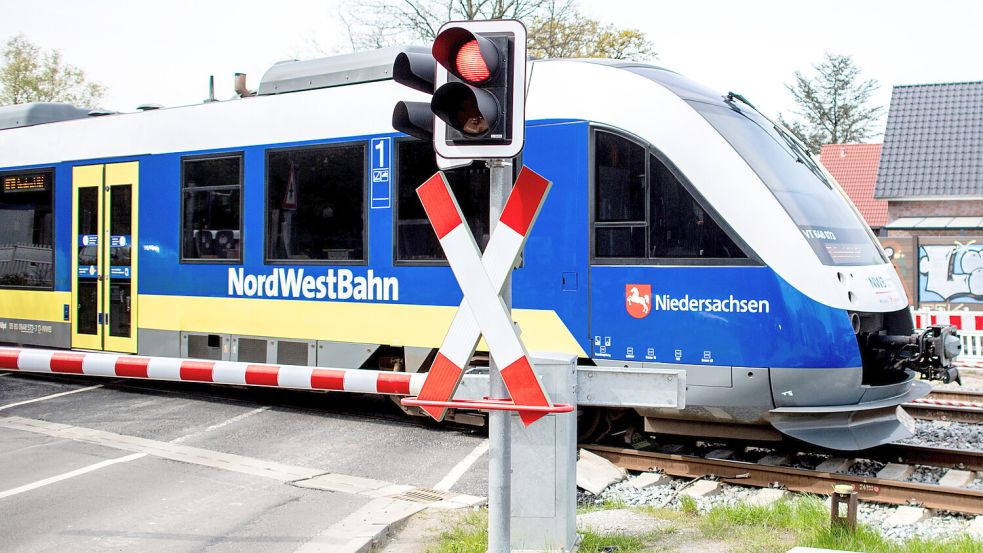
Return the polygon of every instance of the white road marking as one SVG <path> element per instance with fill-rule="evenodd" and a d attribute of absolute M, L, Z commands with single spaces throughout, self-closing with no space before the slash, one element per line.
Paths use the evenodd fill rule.
<path fill-rule="evenodd" d="M 23 486 L 0 492 L 0 499 L 2 499 L 49 485 L 107 467 L 116 464 L 123 463 L 139 459 L 147 456 L 147 453 L 136 453 L 122 457 L 106 460 L 91 465 L 58 475 L 37 481 Z"/>
<path fill-rule="evenodd" d="M 443 491 L 449 491 L 480 457 L 488 451 L 490 442 L 486 439 L 480 443 L 466 456 L 447 473 L 437 484 L 433 486 L 433 489 Z"/>
<path fill-rule="evenodd" d="M 353 494 L 374 498 L 393 498 L 411 490 L 412 486 L 400 485 L 385 481 L 339 474 L 327 473 L 319 469 L 290 465 L 261 459 L 215 451 L 206 449 L 46 421 L 13 416 L 0 418 L 0 428 L 6 428 L 99 445 L 191 464 L 273 479 L 303 487 Z M 461 494 L 457 494 L 431 506 L 438 507 L 463 507 L 481 502 L 482 498 Z"/>
<path fill-rule="evenodd" d="M 149 453 L 136 453 L 123 457 L 104 461 L 72 471 L 9 490 L 0 493 L 0 499 L 29 491 L 78 476 L 115 464 L 126 462 L 146 457 Z M 179 443 L 186 440 L 226 426 L 269 409 L 268 405 L 236 416 L 214 425 L 208 427 L 201 431 L 186 435 L 170 441 L 170 443 Z"/>
<path fill-rule="evenodd" d="M 96 385 L 49 395 L 37 398 L 0 406 L 0 411 L 19 406 L 56 398 L 72 394 L 89 391 L 103 387 L 105 385 L 103 384 Z"/>
<path fill-rule="evenodd" d="M 178 444 L 188 440 L 237 422 L 270 409 L 272 406 L 264 406 L 236 416 L 214 425 L 212 425 L 198 432 L 192 433 L 172 440 L 168 443 Z"/>

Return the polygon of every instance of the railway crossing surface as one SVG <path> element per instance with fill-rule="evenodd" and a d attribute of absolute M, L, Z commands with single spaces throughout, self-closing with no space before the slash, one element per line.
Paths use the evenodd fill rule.
<path fill-rule="evenodd" d="M 11 374 L 0 379 L 0 523 L 5 552 L 82 551 L 238 551 L 277 552 L 354 551 L 395 520 L 425 508 L 454 507 L 482 500 L 486 487 L 483 457 L 488 445 L 482 434 L 465 429 L 450 432 L 404 418 L 387 398 L 338 394 L 327 395 L 267 389 L 227 389 L 195 384 L 90 379 Z"/>

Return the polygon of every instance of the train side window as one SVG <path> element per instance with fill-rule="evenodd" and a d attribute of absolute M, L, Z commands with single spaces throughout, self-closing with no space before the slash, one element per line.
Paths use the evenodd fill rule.
<path fill-rule="evenodd" d="M 365 143 L 358 143 L 283 150 L 271 150 L 267 152 L 266 212 L 268 224 L 266 238 L 266 261 L 297 263 L 311 262 L 350 263 L 365 262 L 366 218 L 365 212 L 367 151 Z"/>
<path fill-rule="evenodd" d="M 684 187 L 667 166 L 654 155 L 650 155 L 649 163 L 650 181 L 650 194 L 649 256 L 655 258 L 742 258 L 747 257 Z"/>
<path fill-rule="evenodd" d="M 614 134 L 599 131 L 595 135 L 594 181 L 595 185 L 594 204 L 595 256 L 599 258 L 634 258 L 645 257 L 647 216 L 646 188 L 646 151 L 644 147 Z"/>
<path fill-rule="evenodd" d="M 0 190 L 0 288 L 53 288 L 53 187 L 54 175 L 52 171 L 35 171 L 1 174 L 2 186 Z"/>
<path fill-rule="evenodd" d="M 182 261 L 228 263 L 240 263 L 242 259 L 242 154 L 224 154 L 217 156 L 197 156 L 182 158 Z"/>
<path fill-rule="evenodd" d="M 402 140 L 397 142 L 397 193 L 396 260 L 404 262 L 442 262 L 446 259 L 416 192 L 417 188 L 438 171 L 431 141 Z M 483 163 L 474 163 L 470 166 L 444 171 L 460 206 L 465 219 L 483 251 L 489 237 L 489 171 Z"/>

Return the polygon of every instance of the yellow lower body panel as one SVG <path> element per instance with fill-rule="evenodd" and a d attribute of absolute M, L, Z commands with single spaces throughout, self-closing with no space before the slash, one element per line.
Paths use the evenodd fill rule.
<path fill-rule="evenodd" d="M 456 312 L 456 307 L 367 303 L 172 296 L 139 295 L 139 328 L 294 338 L 438 348 Z M 522 338 L 529 351 L 565 352 L 586 358 L 586 354 L 554 311 L 517 309 L 512 314 L 522 331 Z M 482 342 L 478 349 L 488 350 Z"/>
<path fill-rule="evenodd" d="M 55 322 L 64 322 L 64 306 L 71 303 L 71 293 L 58 291 L 28 290 L 18 290 L 0 289 L 0 317 L 15 319 L 33 320 Z"/>

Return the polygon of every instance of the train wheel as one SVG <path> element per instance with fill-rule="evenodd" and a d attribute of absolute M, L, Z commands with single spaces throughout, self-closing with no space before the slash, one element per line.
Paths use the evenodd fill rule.
<path fill-rule="evenodd" d="M 577 410 L 577 433 L 578 443 L 588 443 L 596 440 L 600 438 L 598 431 L 605 416 L 600 409 L 592 408 L 582 408 Z"/>

